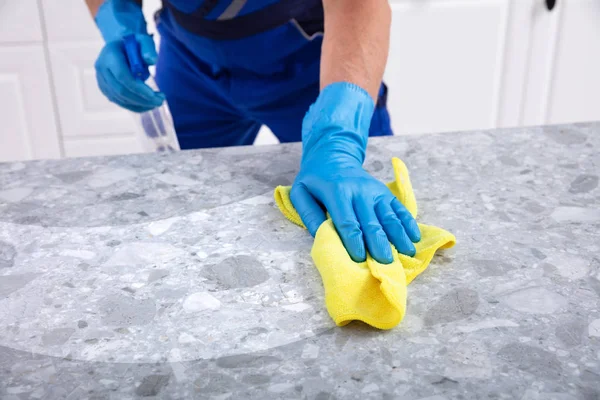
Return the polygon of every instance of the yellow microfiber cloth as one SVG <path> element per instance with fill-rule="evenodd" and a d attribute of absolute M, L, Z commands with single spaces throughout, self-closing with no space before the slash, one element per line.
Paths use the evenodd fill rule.
<path fill-rule="evenodd" d="M 405 314 L 407 294 L 406 286 L 417 276 L 426 269 L 437 250 L 453 247 L 456 239 L 451 233 L 437 227 L 420 224 L 421 240 L 415 244 L 416 255 L 411 257 L 398 253 L 392 244 L 393 262 L 389 264 L 380 264 L 368 255 L 366 261 L 361 263 L 354 262 L 349 256 L 330 218 L 318 228 L 311 253 L 315 264 L 322 278 L 324 284 L 326 304 L 329 314 L 338 326 L 343 326 L 354 320 L 359 320 L 379 329 L 391 329 L 401 322 Z M 406 166 L 399 158 L 392 158 L 395 180 L 386 185 L 415 218 L 417 214 L 417 204 Z M 274 194 L 276 204 L 287 219 L 300 226 L 305 227 L 290 200 L 290 187 L 278 186 Z"/>

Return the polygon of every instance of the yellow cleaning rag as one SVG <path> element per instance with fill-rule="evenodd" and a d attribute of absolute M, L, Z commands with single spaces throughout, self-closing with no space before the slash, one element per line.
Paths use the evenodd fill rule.
<path fill-rule="evenodd" d="M 398 253 L 392 244 L 393 262 L 389 264 L 380 264 L 368 255 L 366 261 L 361 263 L 354 262 L 349 256 L 330 218 L 318 228 L 311 253 L 315 264 L 322 278 L 325 291 L 326 306 L 330 315 L 338 326 L 343 326 L 354 320 L 359 320 L 379 329 L 391 329 L 401 322 L 405 314 L 407 293 L 406 286 L 417 276 L 426 269 L 436 250 L 454 247 L 455 237 L 450 233 L 438 227 L 419 224 L 422 240 L 415 244 L 416 255 L 411 257 Z M 400 159 L 392 158 L 395 180 L 386 185 L 415 218 L 417 214 L 417 204 L 406 166 Z M 290 201 L 290 187 L 278 186 L 274 194 L 277 205 L 286 218 L 298 225 L 304 227 L 300 217 Z"/>

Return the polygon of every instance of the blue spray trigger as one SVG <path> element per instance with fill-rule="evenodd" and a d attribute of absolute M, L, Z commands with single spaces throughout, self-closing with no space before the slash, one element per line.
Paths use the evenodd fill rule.
<path fill-rule="evenodd" d="M 146 81 L 150 75 L 148 68 L 141 55 L 141 51 L 140 46 L 134 34 L 124 36 L 123 43 L 127 57 L 130 69 L 130 71 L 134 77 L 142 81 Z"/>

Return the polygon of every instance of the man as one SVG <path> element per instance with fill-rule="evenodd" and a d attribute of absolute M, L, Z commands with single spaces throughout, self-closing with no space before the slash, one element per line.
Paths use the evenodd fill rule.
<path fill-rule="evenodd" d="M 291 199 L 309 232 L 314 236 L 328 212 L 350 256 L 357 262 L 365 261 L 367 252 L 380 263 L 392 263 L 391 243 L 402 253 L 413 256 L 415 252 L 414 242 L 420 241 L 420 232 L 415 221 L 384 184 L 373 178 L 362 168 L 368 136 L 391 135 L 389 116 L 385 106 L 386 89 L 381 82 L 387 59 L 391 13 L 387 0 L 166 0 L 157 16 L 157 26 L 162 39 L 158 57 L 153 40 L 147 33 L 140 0 L 86 0 L 106 43 L 95 63 L 99 88 L 113 102 L 137 113 L 159 106 L 166 98 L 172 113 L 181 149 L 252 144 L 261 125 L 266 123 L 282 143 L 303 140 L 301 167 L 292 188 Z M 136 35 L 144 61 L 150 65 L 157 64 L 156 79 L 162 93 L 155 92 L 131 75 L 122 43 L 123 36 Z"/>

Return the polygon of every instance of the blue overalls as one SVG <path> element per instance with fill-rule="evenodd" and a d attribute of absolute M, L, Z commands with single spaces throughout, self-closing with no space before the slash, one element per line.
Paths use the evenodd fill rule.
<path fill-rule="evenodd" d="M 171 110 L 181 148 L 185 149 L 252 144 L 262 124 L 267 125 L 281 142 L 301 141 L 302 120 L 309 107 L 316 99 L 319 93 L 320 54 L 323 37 L 323 12 L 321 0 L 172 0 L 163 2 L 163 8 L 157 15 L 157 25 L 161 38 L 156 74 L 157 84 L 165 94 Z M 382 85 L 370 129 L 370 136 L 392 135 L 386 104 L 387 89 Z"/>

